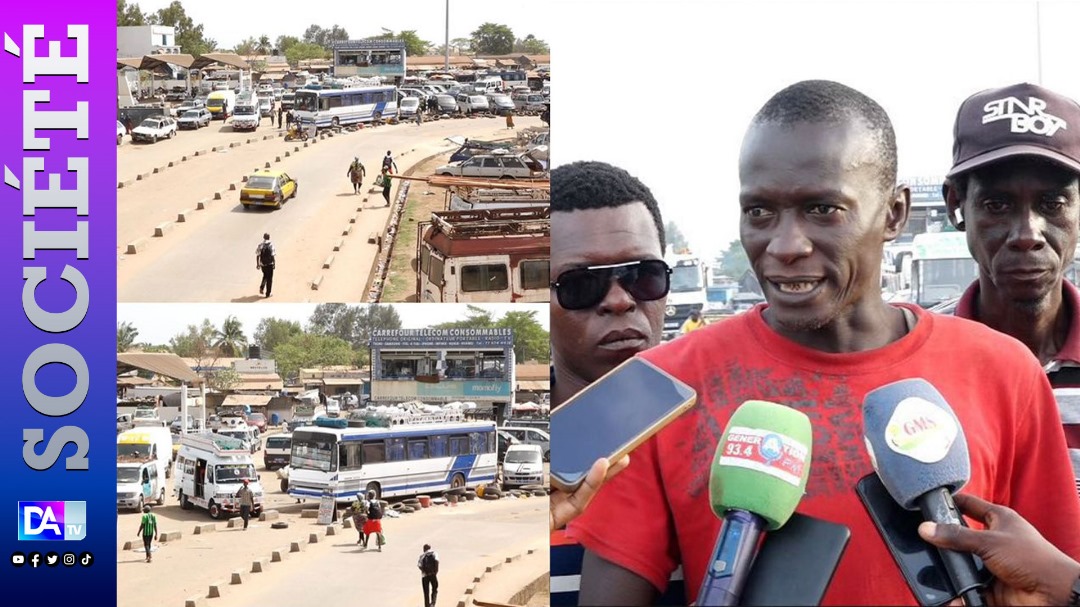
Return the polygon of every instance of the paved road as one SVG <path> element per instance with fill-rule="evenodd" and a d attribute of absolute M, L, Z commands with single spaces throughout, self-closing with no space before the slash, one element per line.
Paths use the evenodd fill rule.
<path fill-rule="evenodd" d="M 242 587 L 230 586 L 222 598 L 213 600 L 222 607 L 340 604 L 342 597 L 358 596 L 357 580 L 379 580 L 377 584 L 364 584 L 363 603 L 374 605 L 420 605 L 422 601 L 415 563 L 424 542 L 433 544 L 444 562 L 440 576 L 443 587 L 441 605 L 461 595 L 484 566 L 505 556 L 547 546 L 546 516 L 547 500 L 539 497 L 517 500 L 471 501 L 452 507 L 434 507 L 383 522 L 388 541 L 381 554 L 373 550 L 362 554 L 357 548 L 355 530 L 338 527 L 336 536 L 323 536 L 319 544 L 307 545 L 303 553 L 291 555 L 284 563 L 273 563 L 269 572 L 252 575 Z M 184 537 L 175 543 L 156 544 L 153 563 L 145 564 L 141 540 L 136 536 L 140 514 L 129 511 L 118 514 L 118 547 L 131 540 L 136 549 L 118 552 L 118 606 L 127 607 L 182 605 L 185 598 L 205 594 L 210 584 L 227 579 L 232 571 L 250 571 L 252 562 L 296 541 L 307 541 L 308 534 L 323 531 L 316 519 L 302 519 L 293 498 L 281 493 L 276 473 L 263 470 L 261 449 L 255 456 L 268 509 L 282 508 L 281 519 L 291 525 L 285 530 L 270 529 L 270 523 L 253 520 L 248 531 L 227 528 L 224 520 L 216 522 L 218 530 L 210 534 L 193 535 L 195 525 L 215 523 L 203 509 L 184 511 L 171 496 L 171 479 L 168 484 L 166 505 L 153 508 L 162 531 L 181 531 Z M 345 576 L 332 575 L 344 570 L 351 573 Z M 314 588 L 310 580 L 319 580 Z"/>
<path fill-rule="evenodd" d="M 195 158 L 118 191 L 118 299 L 122 302 L 295 302 L 364 301 L 364 289 L 377 247 L 366 242 L 369 232 L 381 233 L 389 216 L 380 194 L 354 195 L 344 172 L 355 155 L 369 168 L 367 181 L 370 185 L 386 150 L 406 154 L 396 161 L 401 172 L 427 156 L 454 148 L 444 138 L 455 135 L 485 139 L 513 136 L 498 118 L 480 118 L 382 126 L 328 138 L 284 158 L 298 144 L 278 138 L 252 143 Z M 267 161 L 299 180 L 299 195 L 279 209 L 242 210 L 237 193 L 226 188 Z M 204 129 L 151 145 L 121 145 L 118 160 L 120 175 L 127 173 L 128 157 L 134 155 L 137 163 L 160 164 L 196 149 L 209 149 L 220 134 Z M 255 249 L 265 231 L 271 234 L 278 253 L 273 297 L 265 301 L 257 292 L 260 275 L 255 266 Z M 194 209 L 198 200 L 211 197 L 220 190 L 224 198 L 175 225 L 163 238 L 150 238 L 156 225 L 175 220 L 181 210 Z M 358 218 L 330 270 L 324 270 L 323 265 L 354 214 Z M 125 255 L 127 244 L 137 238 L 148 238 L 146 246 L 135 255 Z M 540 125 L 538 118 L 521 118 L 519 128 Z M 321 274 L 326 275 L 319 290 L 311 290 L 311 281 Z"/>

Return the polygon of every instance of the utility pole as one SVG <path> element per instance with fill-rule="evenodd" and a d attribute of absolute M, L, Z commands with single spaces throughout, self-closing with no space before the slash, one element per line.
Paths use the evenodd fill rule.
<path fill-rule="evenodd" d="M 449 72 L 449 57 L 450 53 L 449 44 L 449 0 L 446 0 L 446 8 L 445 31 L 445 37 L 444 54 L 445 52 L 444 70 Z"/>

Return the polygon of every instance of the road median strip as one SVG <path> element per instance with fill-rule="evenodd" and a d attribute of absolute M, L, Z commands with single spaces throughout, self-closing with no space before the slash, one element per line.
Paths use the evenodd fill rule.
<path fill-rule="evenodd" d="M 166 233 L 172 230 L 175 226 L 174 222 L 168 221 L 170 222 L 164 222 L 156 226 L 154 232 L 154 237 L 164 237 Z"/>
<path fill-rule="evenodd" d="M 183 223 L 187 221 L 187 216 L 188 216 L 194 213 L 194 209 L 186 209 L 179 212 L 177 218 L 177 223 Z"/>
<path fill-rule="evenodd" d="M 195 526 L 193 533 L 195 535 L 199 535 L 214 532 L 216 532 L 217 528 L 216 524 L 201 524 Z"/>
<path fill-rule="evenodd" d="M 330 269 L 335 259 L 335 255 L 331 255 L 324 261 L 323 265 L 323 269 Z"/>

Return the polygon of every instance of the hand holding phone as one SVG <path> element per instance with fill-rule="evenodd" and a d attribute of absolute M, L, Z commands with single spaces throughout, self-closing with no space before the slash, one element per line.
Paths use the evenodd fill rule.
<path fill-rule="evenodd" d="M 554 487 L 570 495 L 577 490 L 596 461 L 604 458 L 615 463 L 696 403 L 696 394 L 693 389 L 651 363 L 641 358 L 630 358 L 571 398 L 551 414 L 551 480 Z"/>
<path fill-rule="evenodd" d="M 550 511 L 550 531 L 559 529 L 581 514 L 595 495 L 604 484 L 629 465 L 630 456 L 627 455 L 612 463 L 605 458 L 598 459 L 589 471 L 583 482 L 574 493 L 565 493 L 559 489 L 554 491 L 549 495 Z"/>

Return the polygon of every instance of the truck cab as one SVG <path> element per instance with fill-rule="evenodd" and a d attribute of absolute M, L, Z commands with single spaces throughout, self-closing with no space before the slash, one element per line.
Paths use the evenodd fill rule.
<path fill-rule="evenodd" d="M 679 335 L 680 328 L 693 311 L 702 313 L 708 301 L 707 278 L 708 272 L 706 260 L 702 257 L 690 254 L 668 254 L 665 259 L 672 271 L 671 278 L 671 287 L 666 300 L 663 335 L 665 339 L 671 339 Z"/>

